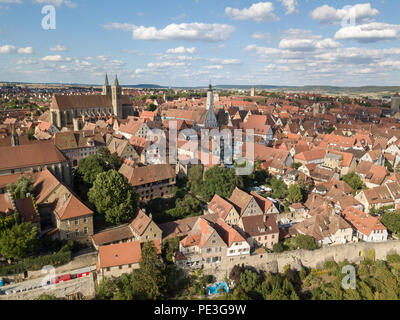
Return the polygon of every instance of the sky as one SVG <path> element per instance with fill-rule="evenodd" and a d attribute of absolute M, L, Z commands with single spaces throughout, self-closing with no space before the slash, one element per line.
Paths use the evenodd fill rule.
<path fill-rule="evenodd" d="M 344 0 L 279 0 L 261 1 L 239 0 L 66 0 L 0 0 L 0 81 L 74 83 L 102 84 L 107 71 L 111 82 L 117 73 L 121 85 L 154 84 L 166 86 L 206 86 L 210 81 L 214 84 L 302 86 L 307 85 L 357 86 L 372 85 L 400 85 L 400 0 L 353 1 Z M 55 16 L 47 9 L 50 4 L 54 10 Z"/>

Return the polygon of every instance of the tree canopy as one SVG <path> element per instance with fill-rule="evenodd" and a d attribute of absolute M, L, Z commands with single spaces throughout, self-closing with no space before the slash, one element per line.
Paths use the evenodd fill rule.
<path fill-rule="evenodd" d="M 342 180 L 348 184 L 354 191 L 355 192 L 362 189 L 364 185 L 362 180 L 361 179 L 355 172 L 352 172 L 342 177 Z"/>
<path fill-rule="evenodd" d="M 109 171 L 98 174 L 88 194 L 89 201 L 94 204 L 98 212 L 105 215 L 106 221 L 115 224 L 122 224 L 130 221 L 135 213 L 138 200 L 138 195 L 133 191 L 126 178 L 115 170 L 111 170 Z"/>
<path fill-rule="evenodd" d="M 34 192 L 34 187 L 32 183 L 28 179 L 23 176 L 20 176 L 18 180 L 15 184 L 9 184 L 8 189 L 12 195 L 13 199 L 17 200 L 20 199 L 25 199 L 27 194 L 33 194 Z"/>
<path fill-rule="evenodd" d="M 288 189 L 288 193 L 287 200 L 291 203 L 297 203 L 302 201 L 303 200 L 303 196 L 302 191 L 299 185 L 295 184 L 293 185 L 291 185 Z"/>
<path fill-rule="evenodd" d="M 97 176 L 101 173 L 102 173 L 108 169 L 108 167 L 104 160 L 97 156 L 91 155 L 89 155 L 89 156 L 85 158 L 80 160 L 78 164 L 77 172 L 81 177 L 84 182 L 90 185 L 92 185 L 96 179 Z"/>
<path fill-rule="evenodd" d="M 288 192 L 288 188 L 287 186 L 282 179 L 279 179 L 274 176 L 270 179 L 269 184 L 270 184 L 273 191 L 273 192 L 272 196 L 277 199 L 285 199 L 287 196 Z"/>
<path fill-rule="evenodd" d="M 229 198 L 236 187 L 240 188 L 244 188 L 243 177 L 236 175 L 235 169 L 229 169 L 216 166 L 204 172 L 204 179 L 200 182 L 198 186 L 194 187 L 194 190 L 198 191 L 198 194 L 206 201 L 210 201 L 215 194 L 216 194 L 222 197 Z"/>
<path fill-rule="evenodd" d="M 0 254 L 7 258 L 15 259 L 20 260 L 18 259 L 24 258 L 33 253 L 37 245 L 37 239 L 38 229 L 30 223 L 23 223 L 19 224 L 15 224 L 10 228 L 5 229 L 0 231 Z"/>

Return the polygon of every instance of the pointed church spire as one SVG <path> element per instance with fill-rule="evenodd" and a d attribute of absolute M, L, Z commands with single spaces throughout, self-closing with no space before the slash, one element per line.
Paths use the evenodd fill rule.
<path fill-rule="evenodd" d="M 119 83 L 117 75 L 115 77 L 114 86 L 119 86 Z"/>
<path fill-rule="evenodd" d="M 109 85 L 108 76 L 108 75 L 106 72 L 105 79 L 105 84 L 103 85 L 108 86 Z"/>

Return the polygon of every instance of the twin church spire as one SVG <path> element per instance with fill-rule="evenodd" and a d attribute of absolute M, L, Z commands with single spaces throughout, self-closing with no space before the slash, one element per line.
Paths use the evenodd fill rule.
<path fill-rule="evenodd" d="M 123 115 L 122 112 L 122 89 L 120 85 L 119 84 L 118 76 L 117 75 L 115 76 L 114 85 L 112 86 L 109 85 L 108 75 L 106 72 L 105 78 L 105 82 L 103 86 L 103 91 L 102 93 L 103 95 L 111 97 L 113 108 L 113 114 L 121 119 Z"/>
<path fill-rule="evenodd" d="M 109 84 L 108 76 L 107 72 L 105 76 L 105 81 L 103 87 L 103 95 L 112 95 L 112 87 L 114 87 L 118 89 L 118 88 L 120 89 L 116 91 L 119 92 L 121 91 L 118 78 L 117 74 L 115 77 L 114 84 L 111 88 L 111 86 Z"/>

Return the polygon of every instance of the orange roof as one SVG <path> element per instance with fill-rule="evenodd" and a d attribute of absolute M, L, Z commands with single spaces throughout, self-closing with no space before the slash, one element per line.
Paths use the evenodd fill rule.
<path fill-rule="evenodd" d="M 228 246 L 229 249 L 235 242 L 244 242 L 246 241 L 243 236 L 240 235 L 238 231 L 237 231 L 231 227 L 222 219 L 218 219 L 216 225 L 216 230 L 221 237 Z"/>
<path fill-rule="evenodd" d="M 326 151 L 321 149 L 314 149 L 310 151 L 306 151 L 295 155 L 295 159 L 297 160 L 306 161 L 311 161 L 319 159 L 324 159 L 326 154 Z"/>
<path fill-rule="evenodd" d="M 265 214 L 266 213 L 268 212 L 270 208 L 273 203 L 267 199 L 263 197 L 255 192 L 252 191 L 251 194 L 255 199 L 258 204 Z"/>
<path fill-rule="evenodd" d="M 233 207 L 233 205 L 227 201 L 216 194 L 212 200 L 208 203 L 208 208 L 210 209 L 221 218 L 225 219 Z"/>
<path fill-rule="evenodd" d="M 105 268 L 139 263 L 141 259 L 142 244 L 136 241 L 134 242 L 130 242 L 110 245 L 104 246 L 99 247 L 99 258 L 98 268 Z M 159 255 L 161 252 L 161 248 L 160 243 L 157 239 L 154 243 Z"/>
<path fill-rule="evenodd" d="M 379 219 L 361 211 L 353 207 L 349 207 L 344 210 L 342 214 L 345 219 L 355 228 L 361 233 L 368 236 L 374 231 L 383 230 L 387 230 L 385 226 L 381 223 Z"/>

